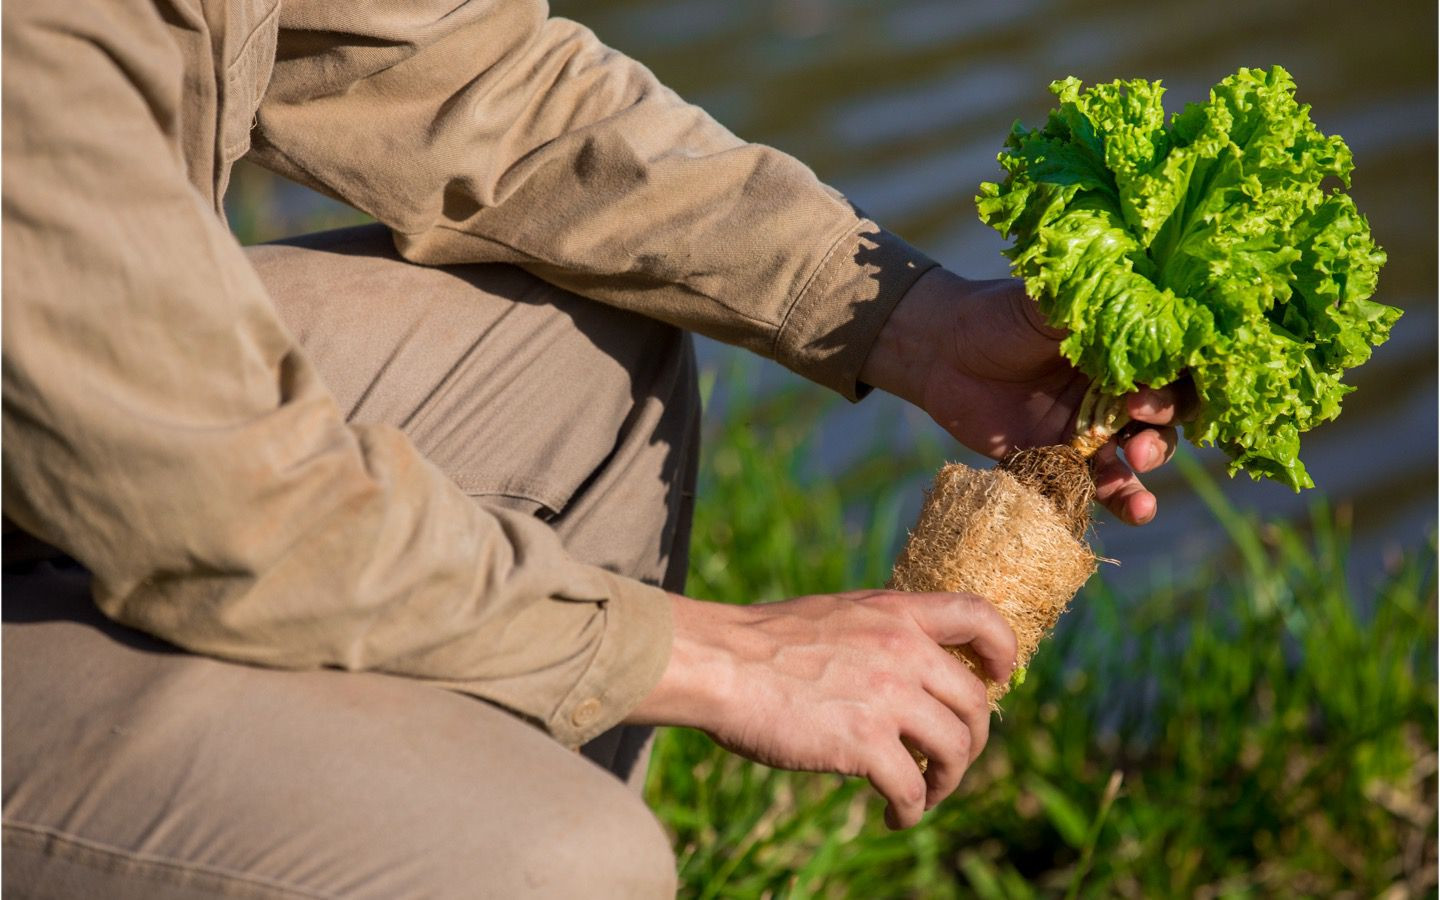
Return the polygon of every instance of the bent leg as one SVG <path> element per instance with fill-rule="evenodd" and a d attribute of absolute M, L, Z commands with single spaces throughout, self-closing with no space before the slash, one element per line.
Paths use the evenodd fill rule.
<path fill-rule="evenodd" d="M 518 720 L 482 702 L 394 677 L 326 671 L 286 672 L 226 663 L 184 653 L 103 619 L 92 605 L 86 573 L 40 564 L 26 574 L 6 574 L 3 660 L 4 854 L 6 892 L 29 897 L 183 898 L 215 896 L 345 898 L 575 896 L 649 897 L 674 895 L 673 858 L 662 830 L 640 800 L 615 779 Z"/>
<path fill-rule="evenodd" d="M 5 884 L 25 896 L 189 897 L 210 896 L 653 896 L 674 892 L 673 859 L 658 824 L 635 795 L 606 773 L 511 716 L 472 699 L 385 675 L 264 670 L 190 656 L 101 619 L 89 599 L 85 574 L 42 565 L 25 574 L 7 573 L 4 636 Z M 251 252 L 281 311 L 352 420 L 397 424 L 477 502 L 525 509 L 549 521 L 577 558 L 677 590 L 683 586 L 697 443 L 698 405 L 690 341 L 671 327 L 584 301 L 507 266 L 425 269 L 399 261 L 381 229 L 357 229 Z M 616 729 L 587 747 L 588 754 L 634 785 L 644 775 L 643 731 Z"/>
<path fill-rule="evenodd" d="M 247 250 L 289 327 L 351 421 L 395 425 L 477 502 L 519 508 L 545 518 L 577 559 L 681 593 L 684 589 L 698 452 L 699 404 L 693 347 L 689 336 L 672 326 L 578 297 L 509 265 L 476 265 L 435 268 L 408 264 L 396 254 L 388 231 L 377 225 L 327 232 Z M 650 729 L 622 725 L 585 746 L 585 754 L 640 789 L 648 760 Z"/>

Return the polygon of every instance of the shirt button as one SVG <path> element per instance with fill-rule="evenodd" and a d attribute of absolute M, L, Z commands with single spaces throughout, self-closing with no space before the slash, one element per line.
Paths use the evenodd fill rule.
<path fill-rule="evenodd" d="M 591 725 L 599 718 L 602 708 L 601 702 L 593 697 L 579 703 L 572 712 L 571 721 L 576 727 L 585 727 Z"/>

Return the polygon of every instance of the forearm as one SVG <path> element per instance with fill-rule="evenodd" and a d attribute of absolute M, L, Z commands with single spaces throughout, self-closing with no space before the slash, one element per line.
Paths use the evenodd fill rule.
<path fill-rule="evenodd" d="M 254 154 L 262 163 L 363 208 L 394 229 L 402 254 L 426 264 L 508 261 L 572 291 L 756 351 L 850 397 L 856 396 L 858 368 L 892 305 L 933 262 L 862 216 L 799 161 L 770 147 L 744 141 L 661 85 L 645 67 L 602 45 L 587 29 L 563 19 L 547 19 L 541 2 L 407 4 L 360 24 L 342 3 L 293 1 L 283 11 L 282 52 L 259 116 Z"/>

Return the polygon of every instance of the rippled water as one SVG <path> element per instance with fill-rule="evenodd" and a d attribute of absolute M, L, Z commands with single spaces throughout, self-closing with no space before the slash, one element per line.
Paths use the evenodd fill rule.
<path fill-rule="evenodd" d="M 648 64 L 670 87 L 702 106 L 741 136 L 780 147 L 806 161 L 868 213 L 963 275 L 988 278 L 1005 274 L 1001 238 L 977 222 L 972 199 L 979 182 L 997 177 L 995 154 L 1015 118 L 1037 125 L 1050 107 L 1047 82 L 1073 73 L 1088 82 L 1124 77 L 1163 78 L 1173 110 L 1205 95 L 1211 85 L 1240 66 L 1287 66 L 1322 130 L 1346 137 L 1358 163 L 1352 193 L 1390 257 L 1377 299 L 1406 309 L 1391 341 L 1355 374 L 1343 418 L 1306 436 L 1302 455 L 1322 492 L 1354 507 L 1359 569 L 1374 574 L 1391 548 L 1416 544 L 1436 521 L 1436 8 L 1422 2 L 1049 2 L 1045 0 L 632 0 L 554 0 L 553 10 L 592 26 L 604 41 Z M 1174 472 L 1150 479 L 1162 502 L 1160 519 L 1142 530 L 1101 522 L 1102 549 L 1132 575 L 1209 558 L 1220 539 L 1218 529 Z M 879 396 L 837 415 L 832 451 L 839 460 L 855 434 L 902 420 L 898 441 L 939 432 L 922 417 Z M 1291 516 L 1302 514 L 1310 498 L 1241 477 L 1224 485 L 1238 504 Z M 294 192 L 279 200 L 279 222 L 299 209 L 314 220 L 315 203 Z M 255 189 L 255 180 L 237 177 L 236 194 Z M 712 361 L 726 351 L 711 344 L 705 352 Z M 1218 456 L 1201 456 L 1218 471 Z"/>
<path fill-rule="evenodd" d="M 1037 125 L 1051 106 L 1047 82 L 1073 73 L 1088 82 L 1131 76 L 1163 79 L 1172 109 L 1205 97 L 1211 85 L 1240 66 L 1285 65 L 1322 131 L 1344 135 L 1358 162 L 1352 194 L 1390 258 L 1376 298 L 1407 310 L 1389 343 L 1350 379 L 1357 387 L 1340 420 L 1305 436 L 1303 455 L 1319 488 L 1334 501 L 1353 504 L 1359 567 L 1373 574 L 1391 548 L 1416 544 L 1436 519 L 1436 28 L 1434 4 L 1283 2 L 1046 2 L 1042 0 L 921 0 L 881 3 L 870 0 L 694 0 L 635 2 L 555 0 L 553 10 L 592 26 L 603 40 L 648 64 L 664 81 L 747 139 L 768 143 L 797 155 L 874 217 L 964 276 L 993 277 L 1007 273 L 1000 238 L 976 220 L 972 198 L 979 182 L 996 178 L 995 154 L 1015 118 Z M 1150 479 L 1161 498 L 1161 517 L 1143 530 L 1101 523 L 1103 550 L 1137 574 L 1208 557 L 1221 536 L 1175 472 Z M 1226 492 L 1240 505 L 1299 516 L 1311 498 L 1242 477 L 1225 483 Z M 844 414 L 836 441 L 896 414 L 878 396 Z M 904 418 L 911 434 L 932 428 L 920 415 Z M 1201 456 L 1218 471 L 1218 455 Z"/>

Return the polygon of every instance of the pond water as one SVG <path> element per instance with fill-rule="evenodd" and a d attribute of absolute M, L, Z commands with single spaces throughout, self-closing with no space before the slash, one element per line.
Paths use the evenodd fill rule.
<path fill-rule="evenodd" d="M 998 177 L 995 154 L 1014 119 L 1037 125 L 1050 107 L 1049 81 L 1072 74 L 1090 82 L 1132 77 L 1163 78 L 1173 110 L 1205 95 L 1211 85 L 1240 66 L 1283 65 L 1293 74 L 1322 131 L 1344 135 L 1358 163 L 1351 193 L 1389 257 L 1377 299 L 1407 310 L 1390 341 L 1355 375 L 1343 418 L 1306 436 L 1302 455 L 1325 496 L 1353 508 L 1358 576 L 1369 579 L 1397 549 L 1419 543 L 1436 522 L 1436 9 L 1433 3 L 1252 0 L 1248 2 L 1055 2 L 1051 0 L 742 0 L 554 0 L 553 11 L 589 24 L 604 41 L 649 65 L 662 80 L 745 138 L 772 144 L 803 159 L 872 216 L 964 276 L 993 277 L 1007 274 L 1001 239 L 977 220 L 972 199 L 978 183 Z M 1175 471 L 1166 470 L 1148 479 L 1161 498 L 1161 514 L 1154 524 L 1137 530 L 1103 519 L 1098 530 L 1104 554 L 1125 562 L 1110 578 L 1122 582 L 1211 559 L 1222 533 Z M 878 395 L 826 423 L 826 465 L 839 465 L 857 448 L 855 436 L 889 428 L 900 443 L 940 434 L 924 417 Z M 240 172 L 233 194 L 282 222 L 294 218 L 344 220 L 300 188 L 267 200 L 253 175 Z M 1285 516 L 1301 516 L 1312 498 L 1241 477 L 1223 484 L 1235 504 Z M 769 366 L 760 376 L 768 384 L 782 383 L 791 376 Z M 721 364 L 728 349 L 707 343 L 705 360 Z M 1223 468 L 1217 453 L 1199 456 L 1216 472 Z"/>

